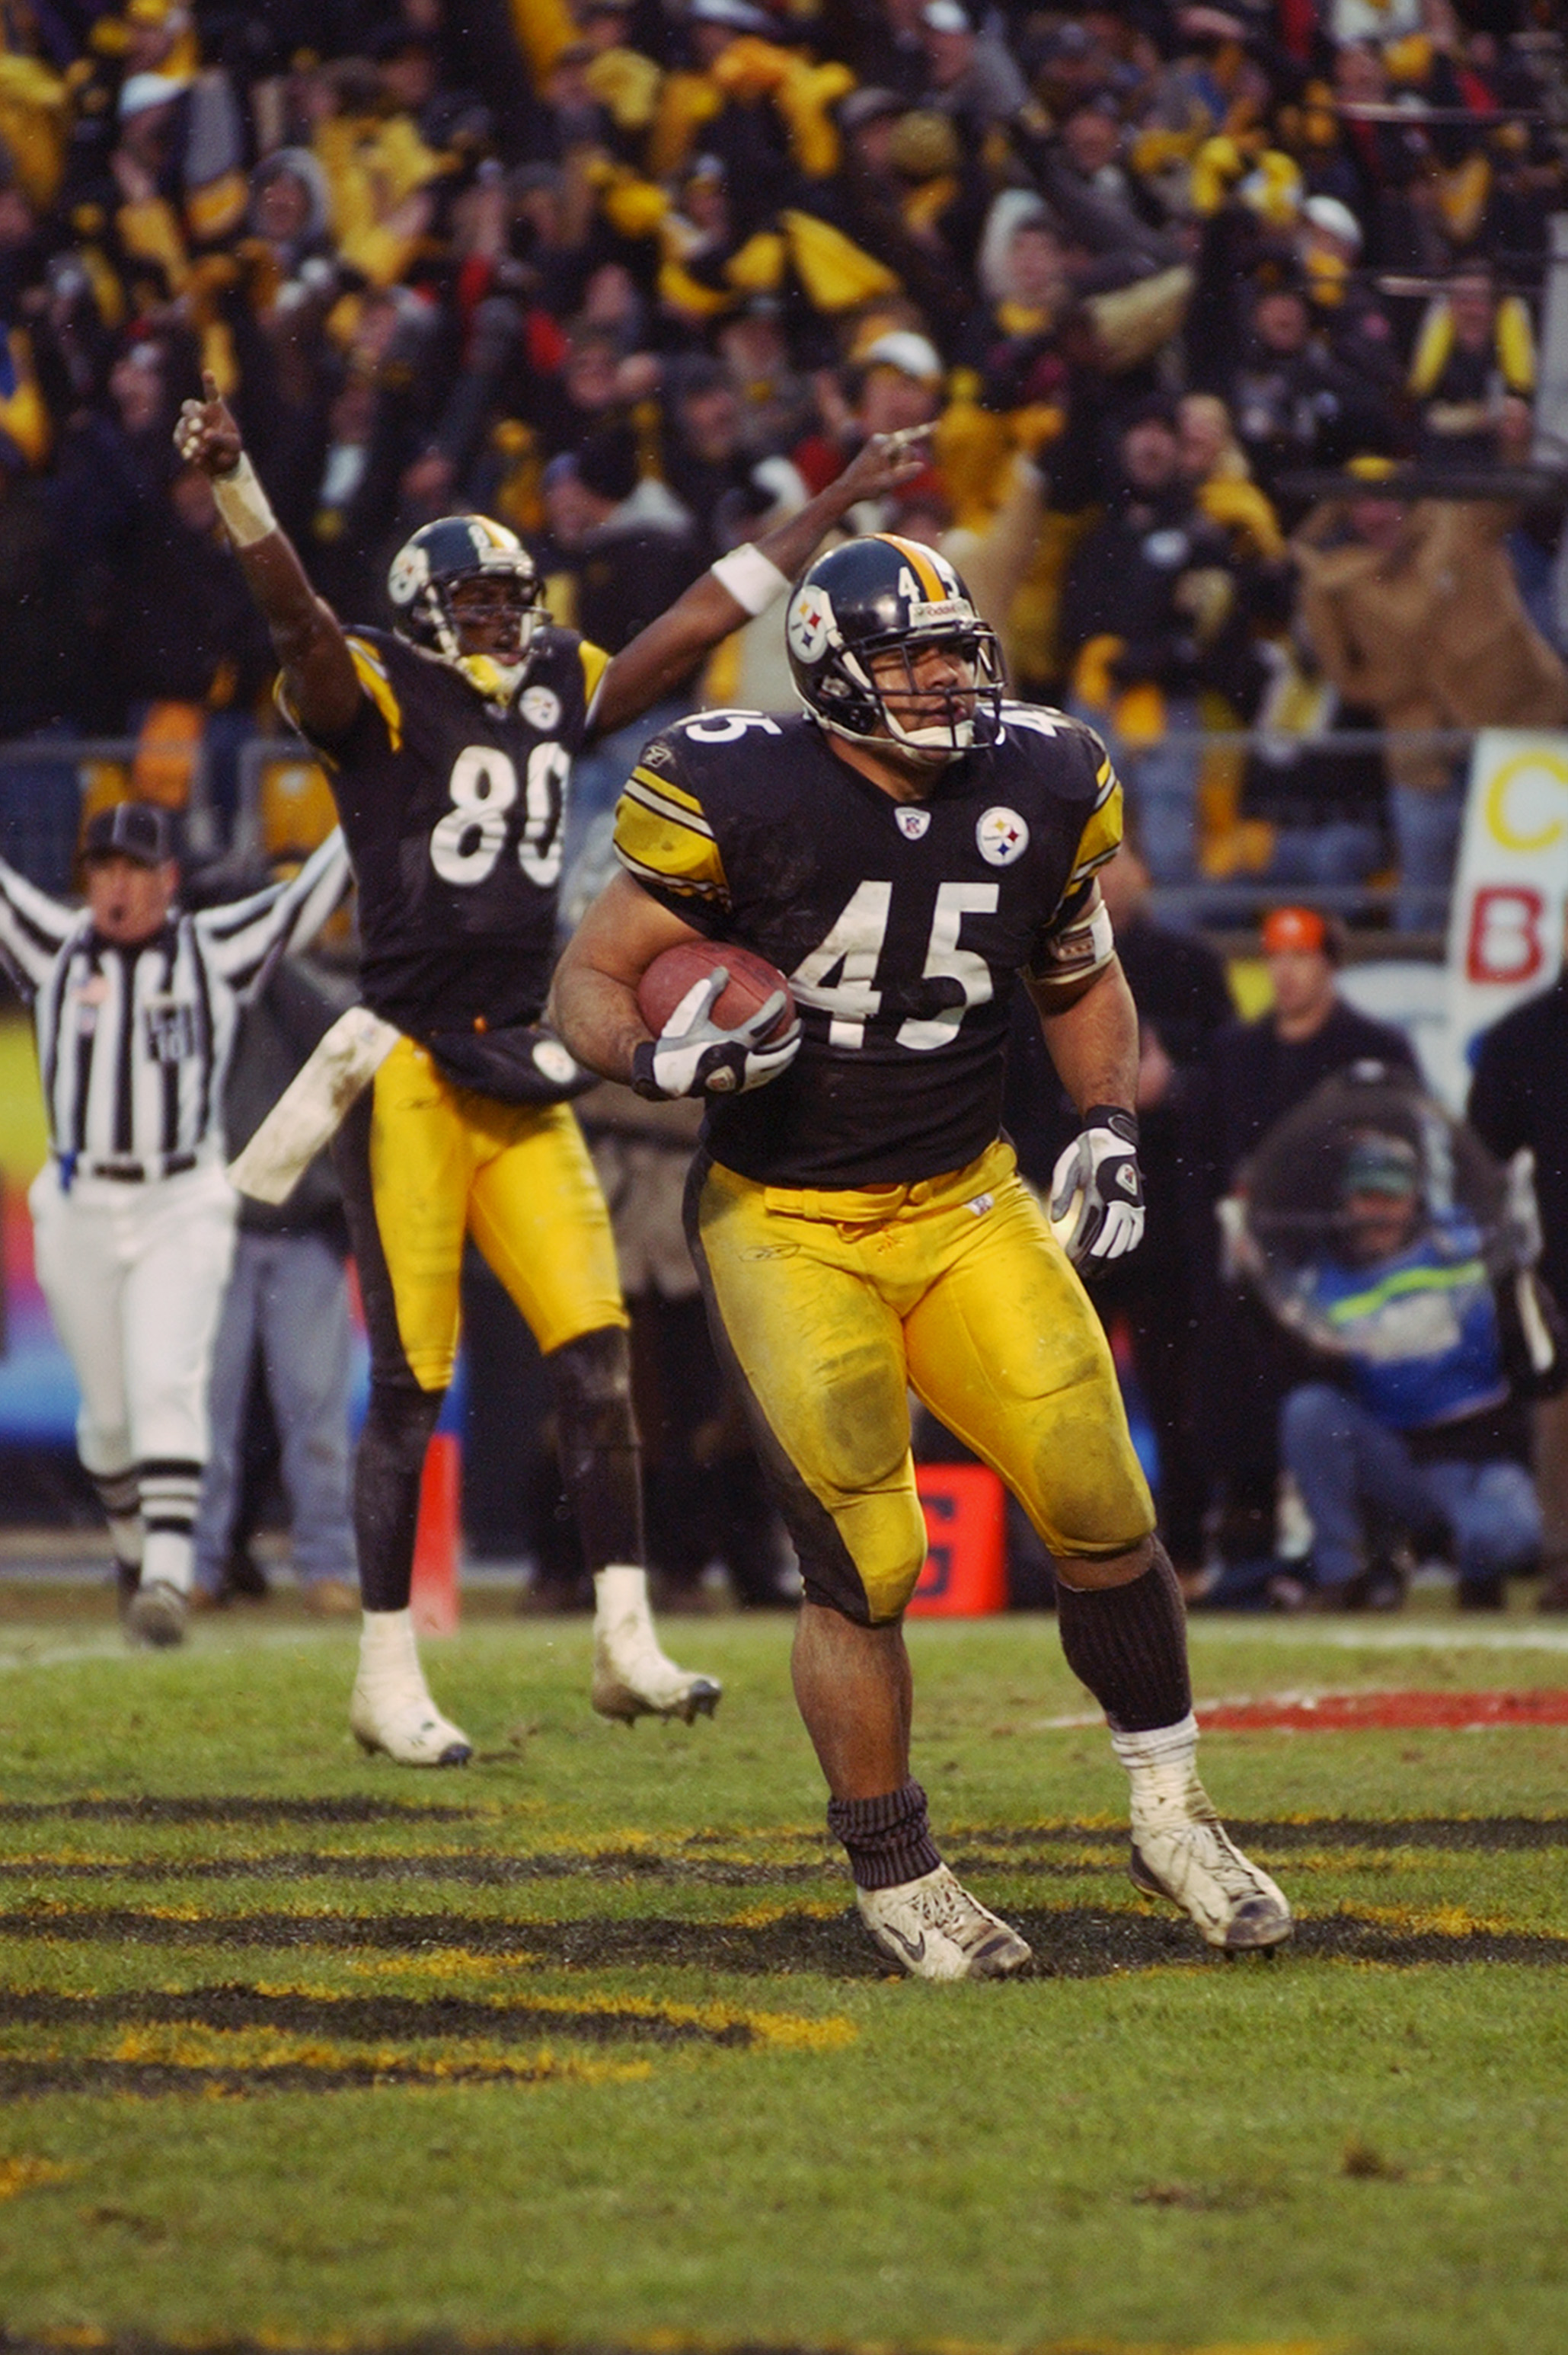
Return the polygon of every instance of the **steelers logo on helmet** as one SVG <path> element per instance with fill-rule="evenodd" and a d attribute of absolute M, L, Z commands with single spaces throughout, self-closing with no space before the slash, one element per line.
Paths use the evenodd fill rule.
<path fill-rule="evenodd" d="M 389 570 L 388 586 L 389 598 L 395 607 L 407 607 L 431 579 L 428 555 L 416 542 L 411 541 L 396 556 Z"/>
<path fill-rule="evenodd" d="M 976 837 L 980 855 L 989 864 L 998 867 L 1009 866 L 1024 855 L 1029 841 L 1029 826 L 1019 814 L 1004 805 L 994 805 L 985 811 L 976 822 Z"/>
<path fill-rule="evenodd" d="M 831 599 L 826 591 L 813 584 L 809 578 L 794 597 L 787 618 L 786 632 L 790 652 L 803 663 L 815 664 L 827 649 L 834 635 L 834 619 Z"/>
<path fill-rule="evenodd" d="M 840 545 L 811 566 L 791 600 L 785 643 L 797 691 L 819 724 L 847 740 L 897 753 L 914 767 L 942 767 L 978 744 L 994 742 L 998 732 L 1003 669 L 996 634 L 978 614 L 961 578 L 946 560 L 923 545 L 890 534 L 872 534 Z"/>
<path fill-rule="evenodd" d="M 431 655 L 452 666 L 488 701 L 508 702 L 522 684 L 533 639 L 543 620 L 542 586 L 531 556 L 514 533 L 486 517 L 455 515 L 421 527 L 395 555 L 387 581 L 398 632 Z M 460 613 L 453 593 L 467 581 L 502 582 L 500 596 L 479 615 Z"/>

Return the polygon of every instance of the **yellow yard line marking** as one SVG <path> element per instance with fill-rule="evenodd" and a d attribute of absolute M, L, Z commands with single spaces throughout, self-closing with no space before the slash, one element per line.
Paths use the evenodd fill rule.
<path fill-rule="evenodd" d="M 287 2068 L 350 2072 L 367 2076 L 391 2071 L 436 2082 L 481 2075 L 501 2082 L 566 2078 L 587 2083 L 644 2081 L 652 2072 L 646 2059 L 614 2061 L 557 2054 L 547 2044 L 529 2053 L 486 2052 L 483 2048 L 464 2050 L 463 2040 L 453 2040 L 450 2055 L 421 2056 L 397 2045 L 328 2041 L 262 2027 L 229 2030 L 171 2027 L 130 2030 L 122 2034 L 109 2056 L 116 2064 L 161 2066 L 180 2070 L 240 2069 L 251 2073 Z"/>
<path fill-rule="evenodd" d="M 8 2200 L 35 2187 L 60 2182 L 69 2179 L 74 2171 L 71 2168 L 46 2159 L 19 2156 L 0 2158 L 0 2201 Z"/>
<path fill-rule="evenodd" d="M 1409 1934 L 1432 1934 L 1456 1939 L 1479 1934 L 1519 1936 L 1552 1940 L 1568 1947 L 1568 1933 L 1503 1915 L 1478 1914 L 1455 1904 L 1424 1908 L 1407 1904 L 1385 1906 L 1346 1902 L 1335 1909 L 1336 1916 L 1396 1929 Z"/>
<path fill-rule="evenodd" d="M 688 2025 L 713 2035 L 743 2027 L 760 2043 L 797 2050 L 839 2050 L 858 2041 L 859 2031 L 853 2021 L 836 2014 L 815 2019 L 720 2001 L 693 2003 L 584 1990 L 581 1993 L 530 1993 L 521 1998 L 473 1999 L 496 2014 L 498 2022 L 538 2018 L 542 2027 L 558 2016 L 642 2019 L 652 2024 Z M 360 2000 L 334 1988 L 298 1983 L 257 1982 L 245 1993 L 271 2001 L 302 2000 L 329 2005 Z M 246 2036 L 283 2037 L 290 2032 L 261 2023 L 246 2023 L 231 2029 L 203 2021 L 187 2027 L 167 2023 L 171 2033 L 222 2038 L 222 2051 L 230 2053 Z M 429 2041 L 445 2042 L 485 2041 L 483 2030 L 476 2027 L 454 2033 L 433 2011 Z M 203 1998 L 208 1990 L 168 1987 L 148 1991 L 174 2000 Z M 54 1987 L 10 1986 L 5 1991 L 15 1998 L 58 1994 Z M 77 1990 L 59 2000 L 87 2006 L 100 1998 L 95 1991 Z M 153 2037 L 163 2031 L 155 2026 L 126 2031 L 126 2037 Z M 145 2057 L 123 2051 L 116 2058 Z"/>

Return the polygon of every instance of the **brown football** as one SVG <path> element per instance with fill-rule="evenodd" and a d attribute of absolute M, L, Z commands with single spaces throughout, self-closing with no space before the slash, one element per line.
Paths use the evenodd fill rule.
<path fill-rule="evenodd" d="M 644 972 L 636 992 L 639 1010 L 649 1028 L 656 1037 L 695 983 L 706 979 L 722 965 L 731 978 L 714 1007 L 711 1019 L 721 1028 L 733 1028 L 755 1013 L 775 991 L 784 991 L 784 1006 L 769 1033 L 770 1038 L 787 1026 L 794 1016 L 794 1003 L 785 976 L 761 956 L 735 943 L 695 940 L 682 943 L 658 955 Z"/>

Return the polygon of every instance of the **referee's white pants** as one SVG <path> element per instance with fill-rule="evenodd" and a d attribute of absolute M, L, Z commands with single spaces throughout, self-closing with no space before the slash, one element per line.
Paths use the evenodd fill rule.
<path fill-rule="evenodd" d="M 37 1278 L 80 1388 L 77 1444 L 84 1467 L 97 1477 L 123 1472 L 152 1460 L 202 1465 L 208 1450 L 208 1388 L 212 1346 L 233 1252 L 237 1199 L 220 1163 L 208 1163 L 169 1178 L 133 1184 L 80 1175 L 68 1193 L 52 1161 L 39 1174 L 29 1191 Z"/>

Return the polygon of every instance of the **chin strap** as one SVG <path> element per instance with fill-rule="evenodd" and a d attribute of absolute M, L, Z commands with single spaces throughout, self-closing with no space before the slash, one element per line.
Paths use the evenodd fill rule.
<path fill-rule="evenodd" d="M 506 665 L 489 655 L 456 656 L 454 666 L 464 677 L 488 701 L 509 704 L 520 687 L 528 666 L 526 660 Z"/>
<path fill-rule="evenodd" d="M 973 746 L 926 746 L 912 741 L 908 737 L 891 734 L 872 735 L 852 729 L 825 715 L 812 714 L 826 730 L 869 751 L 903 758 L 906 762 L 931 773 L 962 759 Z"/>
<path fill-rule="evenodd" d="M 917 755 L 940 757 L 946 762 L 961 757 L 974 748 L 974 726 L 972 719 L 917 730 L 907 730 L 889 718 L 889 739 L 901 750 Z"/>

